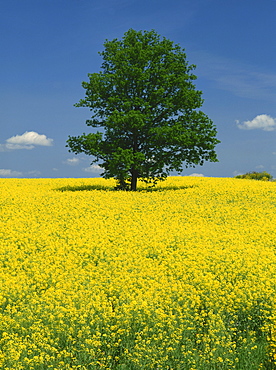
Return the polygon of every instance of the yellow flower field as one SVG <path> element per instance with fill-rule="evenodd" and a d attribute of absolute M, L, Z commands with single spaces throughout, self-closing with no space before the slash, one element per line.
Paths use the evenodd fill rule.
<path fill-rule="evenodd" d="M 276 369 L 276 183 L 224 178 L 170 177 L 153 191 L 148 190 L 140 184 L 138 192 L 113 191 L 114 180 L 94 179 L 2 179 L 0 199 L 0 369 L 11 370 L 115 369 L 120 370 L 149 369 L 168 370 L 253 370 Z"/>

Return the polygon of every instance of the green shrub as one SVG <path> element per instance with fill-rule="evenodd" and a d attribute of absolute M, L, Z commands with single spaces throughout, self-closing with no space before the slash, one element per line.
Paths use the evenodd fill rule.
<path fill-rule="evenodd" d="M 234 178 L 245 179 L 251 179 L 265 181 L 272 181 L 273 177 L 273 176 L 265 171 L 261 172 L 249 172 L 245 174 L 241 175 L 234 176 L 236 177 Z"/>

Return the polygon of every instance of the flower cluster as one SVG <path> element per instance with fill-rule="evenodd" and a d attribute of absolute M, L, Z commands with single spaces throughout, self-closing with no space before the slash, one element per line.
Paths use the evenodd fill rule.
<path fill-rule="evenodd" d="M 1 179 L 0 208 L 0 368 L 7 370 L 72 370 L 113 369 L 124 370 L 153 369 L 189 370 L 272 369 L 276 364 L 276 312 L 275 308 L 276 276 L 275 242 L 276 238 L 276 183 L 220 178 L 170 177 L 154 190 L 145 188 L 141 183 L 137 192 L 113 191 L 114 181 L 101 179 Z"/>

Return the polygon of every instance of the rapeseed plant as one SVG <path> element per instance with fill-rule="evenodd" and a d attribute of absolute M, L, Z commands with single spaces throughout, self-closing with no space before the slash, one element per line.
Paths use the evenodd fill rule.
<path fill-rule="evenodd" d="M 0 368 L 7 370 L 75 369 L 90 370 L 94 369 L 129 370 L 143 369 L 174 370 L 256 370 L 276 368 L 276 319 L 275 300 L 276 278 L 275 273 L 276 261 L 275 248 L 276 198 L 274 182 L 255 182 L 248 180 L 181 177 L 170 177 L 153 191 L 140 184 L 138 192 L 112 191 L 114 180 L 91 179 L 1 179 L 0 212 Z"/>

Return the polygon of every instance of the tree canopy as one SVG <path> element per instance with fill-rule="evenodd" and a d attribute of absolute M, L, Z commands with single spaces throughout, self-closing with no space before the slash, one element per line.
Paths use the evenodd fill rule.
<path fill-rule="evenodd" d="M 93 157 L 92 163 L 96 162 L 104 169 L 102 176 L 106 178 L 114 177 L 118 182 L 118 188 L 136 190 L 138 179 L 154 183 L 165 178 L 172 171 L 182 172 L 184 166 L 189 167 L 202 164 L 206 161 L 218 161 L 214 148 L 220 142 L 216 137 L 217 132 L 213 122 L 201 111 L 197 109 L 203 105 L 202 92 L 195 89 L 194 81 L 196 77 L 192 72 L 196 66 L 187 64 L 185 51 L 180 46 L 165 38 L 161 38 L 155 31 L 136 31 L 131 29 L 126 32 L 121 40 L 116 39 L 104 42 L 104 51 L 100 52 L 103 62 L 99 73 L 88 74 L 89 81 L 81 84 L 86 91 L 85 98 L 80 100 L 76 107 L 89 107 L 93 114 L 85 123 L 92 128 L 99 127 L 99 131 L 90 133 L 75 137 L 69 136 L 67 146 L 71 152 L 77 154 L 82 152 Z"/>
<path fill-rule="evenodd" d="M 235 176 L 235 178 L 240 179 L 251 179 L 265 181 L 271 181 L 273 180 L 273 176 L 267 172 L 265 171 L 261 172 L 257 172 L 253 171 L 254 172 L 247 172 L 247 173 Z"/>

